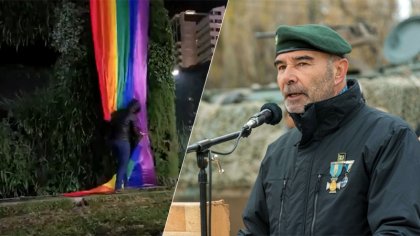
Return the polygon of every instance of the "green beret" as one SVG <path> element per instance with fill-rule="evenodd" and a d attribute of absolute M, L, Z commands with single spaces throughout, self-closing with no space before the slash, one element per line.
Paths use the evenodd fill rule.
<path fill-rule="evenodd" d="M 326 26 L 313 24 L 306 24 L 308 25 L 286 26 L 283 25 L 278 27 L 275 38 L 276 44 L 276 55 L 292 51 L 301 50 L 314 50 L 340 56 L 345 56 L 343 55 L 351 52 L 352 48 L 350 44 L 340 36 L 337 32 Z"/>

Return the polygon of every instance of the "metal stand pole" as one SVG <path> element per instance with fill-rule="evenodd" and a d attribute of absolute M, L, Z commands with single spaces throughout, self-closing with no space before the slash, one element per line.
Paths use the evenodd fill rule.
<path fill-rule="evenodd" d="M 198 176 L 199 187 L 200 195 L 200 209 L 201 231 L 201 236 L 207 236 L 207 194 L 206 190 L 207 186 L 207 174 L 205 168 L 206 168 L 208 164 L 208 160 L 206 160 L 206 157 L 208 157 L 210 151 L 206 150 L 202 152 L 197 152 L 197 164 L 200 169 Z"/>
<path fill-rule="evenodd" d="M 251 132 L 250 128 L 249 130 L 244 130 L 232 133 L 212 139 L 206 139 L 198 142 L 187 147 L 187 153 L 195 151 L 197 156 L 197 164 L 200 169 L 198 175 L 198 179 L 200 195 L 200 210 L 201 232 L 201 236 L 207 236 L 209 231 L 207 227 L 207 192 L 206 190 L 208 181 L 207 178 L 206 168 L 211 160 L 209 148 L 214 145 L 218 144 L 240 137 L 247 137 Z M 211 202 L 209 206 L 211 208 Z"/>

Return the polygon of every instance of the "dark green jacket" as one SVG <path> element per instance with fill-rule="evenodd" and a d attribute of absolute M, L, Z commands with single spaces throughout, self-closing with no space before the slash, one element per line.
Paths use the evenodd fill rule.
<path fill-rule="evenodd" d="M 415 235 L 420 235 L 420 144 L 415 134 L 403 120 L 371 108 L 365 105 L 357 82 L 349 79 L 347 92 L 327 100 L 307 105 L 303 115 L 292 114 L 297 127 L 281 137 L 269 146 L 242 218 L 247 229 L 239 231 L 239 235 Z"/>

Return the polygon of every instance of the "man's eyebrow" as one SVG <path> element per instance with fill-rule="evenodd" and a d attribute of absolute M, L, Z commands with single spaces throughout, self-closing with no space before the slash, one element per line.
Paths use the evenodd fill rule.
<path fill-rule="evenodd" d="M 313 61 L 314 59 L 313 57 L 306 55 L 302 55 L 304 56 L 298 56 L 291 58 L 295 61 L 302 61 L 304 60 L 309 61 Z M 274 62 L 274 66 L 276 67 L 280 64 L 285 64 L 285 62 L 283 60 L 277 59 Z"/>
<path fill-rule="evenodd" d="M 298 56 L 293 58 L 293 60 L 297 61 L 306 60 L 312 60 L 310 61 L 314 60 L 314 58 L 310 56 L 306 55 L 302 55 L 304 56 Z"/>
<path fill-rule="evenodd" d="M 277 67 L 277 65 L 282 64 L 284 64 L 284 61 L 277 59 L 274 61 L 274 66 Z"/>

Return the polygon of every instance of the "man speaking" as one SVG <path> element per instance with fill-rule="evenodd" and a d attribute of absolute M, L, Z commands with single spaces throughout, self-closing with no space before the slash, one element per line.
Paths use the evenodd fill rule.
<path fill-rule="evenodd" d="M 280 26 L 276 32 L 276 55 L 274 63 L 277 73 L 277 83 L 285 99 L 285 107 L 293 119 L 296 127 L 269 145 L 243 215 L 245 228 L 238 235 L 420 235 L 420 144 L 415 134 L 403 120 L 372 108 L 365 104 L 357 81 L 345 79 L 349 63 L 345 56 L 353 49 L 338 33 L 328 27 L 320 25 L 301 25 L 297 26 Z"/>

